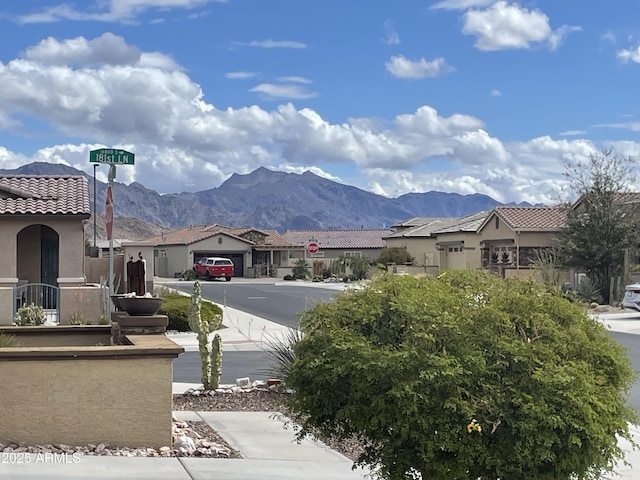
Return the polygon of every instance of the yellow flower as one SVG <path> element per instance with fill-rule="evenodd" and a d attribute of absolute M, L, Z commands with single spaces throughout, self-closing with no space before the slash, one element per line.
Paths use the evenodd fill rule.
<path fill-rule="evenodd" d="M 472 419 L 471 424 L 470 422 L 467 426 L 467 432 L 470 433 L 474 431 L 476 431 L 481 434 L 482 428 L 480 424 L 479 425 L 476 419 Z"/>

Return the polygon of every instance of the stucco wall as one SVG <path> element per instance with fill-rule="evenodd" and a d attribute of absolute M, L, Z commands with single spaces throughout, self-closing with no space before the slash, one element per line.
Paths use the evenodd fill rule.
<path fill-rule="evenodd" d="M 153 354 L 154 347 L 136 340 L 134 346 L 76 347 L 52 347 L 36 349 L 38 353 L 26 358 L 11 358 L 10 354 L 20 349 L 0 349 L 0 406 L 0 442 L 11 440 L 31 444 L 51 444 L 62 443 L 72 445 L 98 444 L 102 442 L 120 446 L 137 447 L 146 446 L 156 448 L 171 446 L 172 383 L 172 359 L 178 353 L 160 352 L 162 346 Z M 175 350 L 176 345 L 163 336 L 148 336 L 151 343 L 162 340 L 167 348 Z"/>
<path fill-rule="evenodd" d="M 108 281 L 109 273 L 109 258 L 99 258 L 85 257 L 85 275 L 87 283 L 100 284 L 101 280 Z M 118 254 L 114 256 L 114 273 L 116 278 L 114 283 L 114 287 L 118 287 L 117 293 L 124 293 L 125 283 L 126 278 L 124 276 L 124 254 Z"/>
<path fill-rule="evenodd" d="M 94 325 L 99 324 L 102 313 L 101 305 L 102 299 L 102 291 L 100 286 L 84 286 L 82 287 L 60 287 L 60 314 L 59 323 L 64 324 L 70 324 L 73 312 L 82 312 L 86 317 L 87 321 Z M 110 303 L 107 307 L 111 308 Z"/>
<path fill-rule="evenodd" d="M 0 325 L 11 325 L 13 322 L 13 311 L 14 293 L 13 286 L 0 286 Z"/>
<path fill-rule="evenodd" d="M 431 266 L 440 266 L 440 253 L 436 248 L 436 239 L 427 237 L 404 237 L 402 238 L 391 238 L 386 240 L 387 247 L 392 248 L 406 248 L 408 252 L 414 259 L 413 265 L 418 267 Z"/>

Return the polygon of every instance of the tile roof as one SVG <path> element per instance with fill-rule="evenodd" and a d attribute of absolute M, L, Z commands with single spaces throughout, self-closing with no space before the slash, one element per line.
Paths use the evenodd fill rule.
<path fill-rule="evenodd" d="M 437 220 L 440 218 L 430 217 L 417 217 L 395 223 L 390 227 L 393 229 L 397 229 L 421 226 L 422 225 L 432 222 L 433 220 Z"/>
<path fill-rule="evenodd" d="M 510 207 L 502 206 L 494 208 L 494 213 L 500 217 L 512 230 L 545 231 L 557 231 L 565 225 L 566 221 L 566 216 L 561 206 L 547 207 Z M 489 216 L 483 225 L 489 221 Z"/>
<path fill-rule="evenodd" d="M 79 175 L 56 176 L 40 175 L 0 175 L 0 215 L 74 215 L 91 216 L 88 183 L 86 177 Z"/>
<path fill-rule="evenodd" d="M 234 228 L 216 224 L 211 225 L 203 225 L 191 226 L 163 233 L 144 241 L 145 244 L 166 245 L 189 245 L 214 236 L 220 234 L 230 236 L 251 245 L 277 246 L 286 247 L 291 246 L 283 236 L 274 230 L 262 230 L 251 228 Z M 260 233 L 266 236 L 264 244 L 258 243 L 243 236 L 252 231 Z"/>
<path fill-rule="evenodd" d="M 424 223 L 413 227 L 403 229 L 396 232 L 392 232 L 384 238 L 424 237 L 431 237 L 433 233 L 441 229 L 455 225 L 459 218 L 424 218 Z"/>
<path fill-rule="evenodd" d="M 484 223 L 485 219 L 489 216 L 490 212 L 486 211 L 482 211 L 464 217 L 460 217 L 457 222 L 449 226 L 437 230 L 433 233 L 436 235 L 440 234 L 464 232 L 477 232 L 480 226 Z"/>
<path fill-rule="evenodd" d="M 384 238 L 394 232 L 388 229 L 358 229 L 356 230 L 290 230 L 284 233 L 284 237 L 292 244 L 299 247 L 305 247 L 311 238 L 315 239 L 321 249 L 364 249 L 383 248 L 385 244 Z"/>

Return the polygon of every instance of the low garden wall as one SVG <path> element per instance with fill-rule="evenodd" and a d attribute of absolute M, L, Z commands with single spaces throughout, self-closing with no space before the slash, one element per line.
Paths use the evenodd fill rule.
<path fill-rule="evenodd" d="M 13 334 L 23 346 L 0 349 L 0 443 L 12 441 L 30 444 L 56 444 L 81 445 L 102 443 L 126 447 L 153 447 L 172 446 L 172 360 L 185 350 L 163 335 L 127 335 L 128 345 L 109 345 L 111 330 L 109 326 L 58 326 L 53 327 L 0 327 L 0 332 Z"/>

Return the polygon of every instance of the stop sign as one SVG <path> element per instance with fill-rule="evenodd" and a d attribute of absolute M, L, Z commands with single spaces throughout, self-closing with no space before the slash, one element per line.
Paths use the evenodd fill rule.
<path fill-rule="evenodd" d="M 317 253 L 319 249 L 319 245 L 315 242 L 310 242 L 307 247 L 307 251 L 312 254 Z"/>

